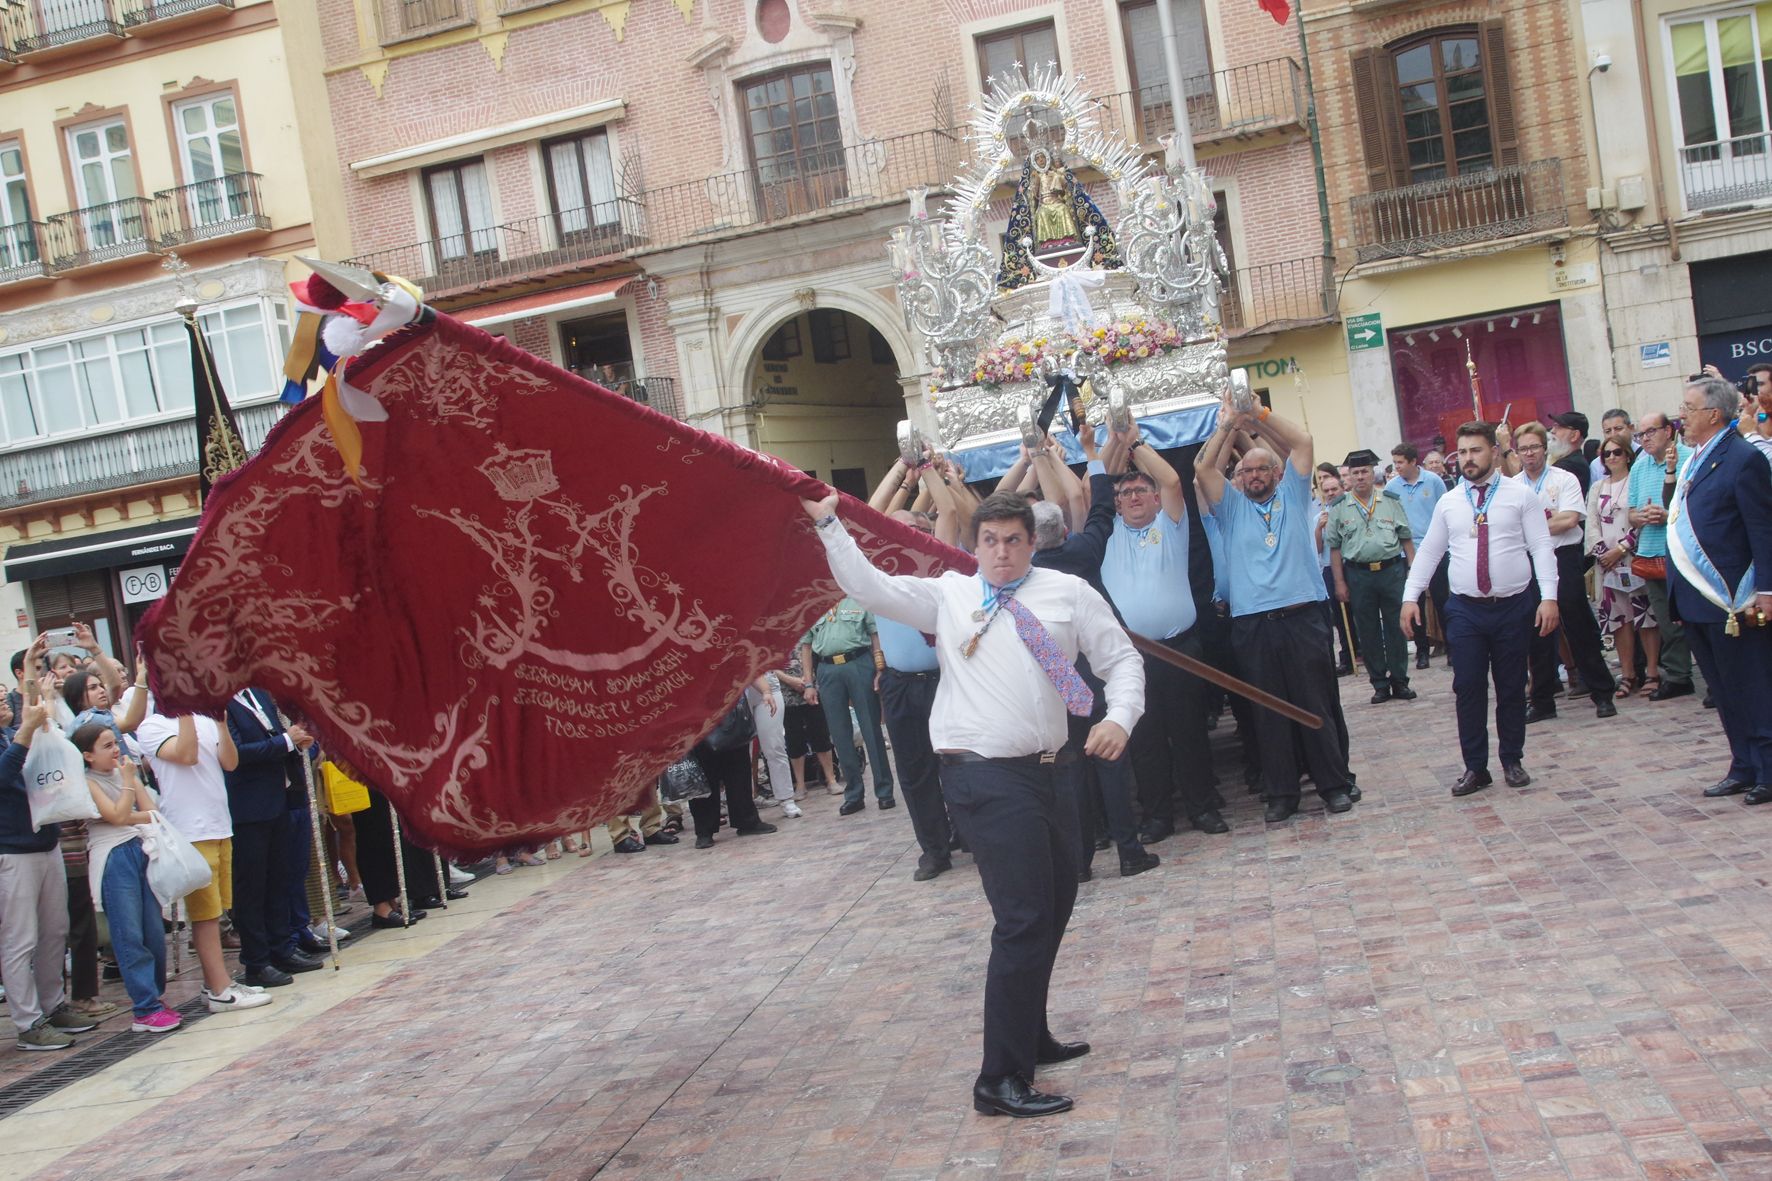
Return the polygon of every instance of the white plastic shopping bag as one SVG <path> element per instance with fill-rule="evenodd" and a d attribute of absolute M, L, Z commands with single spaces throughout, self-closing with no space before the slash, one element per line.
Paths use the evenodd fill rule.
<path fill-rule="evenodd" d="M 87 784 L 85 764 L 79 751 L 60 730 L 46 726 L 35 734 L 30 744 L 22 775 L 34 825 L 39 827 L 50 823 L 98 818 L 99 814 Z"/>
<path fill-rule="evenodd" d="M 212 875 L 206 859 L 160 814 L 155 812 L 149 822 L 139 826 L 143 835 L 144 849 L 148 858 L 147 875 L 150 886 L 158 900 L 167 907 L 211 882 Z"/>

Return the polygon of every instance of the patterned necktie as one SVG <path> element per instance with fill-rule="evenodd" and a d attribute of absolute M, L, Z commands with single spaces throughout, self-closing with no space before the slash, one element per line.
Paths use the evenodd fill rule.
<path fill-rule="evenodd" d="M 1094 699 L 1093 694 L 1071 661 L 1067 659 L 1057 643 L 1047 630 L 1029 610 L 1015 598 L 1009 598 L 1004 606 L 1015 622 L 1017 633 L 1060 694 L 1069 714 L 1085 718 L 1093 711 Z"/>
<path fill-rule="evenodd" d="M 1479 594 L 1486 596 L 1490 594 L 1492 586 L 1489 567 L 1489 531 L 1483 506 L 1493 486 L 1485 485 L 1477 490 L 1477 508 L 1475 524 L 1477 542 L 1476 551 L 1476 581 Z"/>

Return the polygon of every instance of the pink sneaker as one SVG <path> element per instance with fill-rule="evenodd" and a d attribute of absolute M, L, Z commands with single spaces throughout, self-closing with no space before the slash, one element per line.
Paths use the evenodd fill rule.
<path fill-rule="evenodd" d="M 168 1032 L 177 1028 L 182 1024 L 182 1018 L 171 1009 L 164 1008 L 146 1017 L 137 1017 L 133 1022 L 131 1028 L 132 1032 Z"/>

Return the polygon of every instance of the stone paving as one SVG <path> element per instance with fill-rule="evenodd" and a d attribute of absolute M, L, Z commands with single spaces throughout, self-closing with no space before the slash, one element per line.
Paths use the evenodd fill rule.
<path fill-rule="evenodd" d="M 840 819 L 822 795 L 778 835 L 584 861 L 447 942 L 424 944 L 359 994 L 280 1031 L 167 1097 L 127 1106 L 128 1124 L 42 1168 L 39 1178 L 696 1178 L 1172 1178 L 1179 1179 L 1772 1178 L 1772 1001 L 1758 972 L 1772 970 L 1765 841 L 1772 811 L 1697 796 L 1724 766 L 1716 718 L 1692 700 L 1622 703 L 1619 718 L 1597 722 L 1584 702 L 1529 732 L 1530 788 L 1449 798 L 1457 763 L 1447 671 L 1419 674 L 1420 701 L 1367 707 L 1364 682 L 1344 682 L 1364 801 L 1350 815 L 1329 818 L 1313 800 L 1291 824 L 1265 827 L 1255 799 L 1229 786 L 1231 837 L 1186 833 L 1157 846 L 1165 865 L 1133 880 L 1105 876 L 1084 887 L 1053 986 L 1055 1031 L 1094 1042 L 1092 1055 L 1041 1074 L 1043 1085 L 1076 1096 L 1073 1114 L 1025 1123 L 974 1115 L 967 1092 L 976 1065 L 989 916 L 969 863 L 927 885 L 910 882 L 915 857 L 904 810 Z"/>

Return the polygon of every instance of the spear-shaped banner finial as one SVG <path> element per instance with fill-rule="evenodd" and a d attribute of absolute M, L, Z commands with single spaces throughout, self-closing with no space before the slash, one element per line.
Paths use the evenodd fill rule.
<path fill-rule="evenodd" d="M 1475 420 L 1479 421 L 1483 420 L 1483 413 L 1479 373 L 1472 352 L 1470 338 L 1465 338 L 1466 360 L 1465 365 L 1469 378 Z"/>

